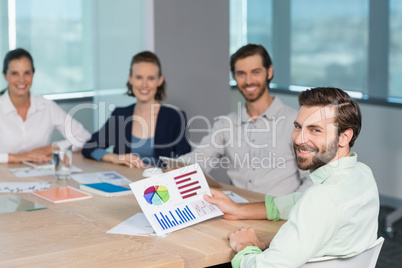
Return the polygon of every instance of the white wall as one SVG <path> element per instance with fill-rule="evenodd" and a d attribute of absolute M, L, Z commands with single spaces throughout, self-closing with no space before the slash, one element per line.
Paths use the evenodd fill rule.
<path fill-rule="evenodd" d="M 392 199 L 398 199 L 402 205 L 402 126 L 401 122 L 402 114 L 402 108 L 390 107 L 366 104 L 360 104 L 361 109 L 363 116 L 363 124 L 361 134 L 357 140 L 355 150 L 358 154 L 360 160 L 370 166 L 377 181 L 380 193 L 383 197 L 382 202 L 383 204 L 392 202 Z"/>
<path fill-rule="evenodd" d="M 205 116 L 212 123 L 214 118 L 219 115 L 230 113 L 230 91 L 228 87 L 229 79 L 229 0 L 223 0 L 216 1 L 184 0 L 154 1 L 155 13 L 155 50 L 161 59 L 163 72 L 167 82 L 167 102 L 177 106 L 184 110 L 189 118 L 198 115 Z M 191 133 L 191 141 L 198 142 L 205 133 Z M 196 121 L 190 127 L 195 128 L 206 127 L 201 121 Z"/>
<path fill-rule="evenodd" d="M 208 0 L 204 1 L 196 0 L 158 0 L 154 1 L 155 51 L 160 58 L 167 83 L 167 98 L 166 102 L 175 105 L 185 111 L 190 122 L 194 116 L 204 116 L 209 123 L 213 124 L 213 118 L 230 112 L 229 65 L 229 0 Z M 190 125 L 190 140 L 197 144 L 206 132 L 201 133 L 191 132 L 192 129 L 206 128 L 206 122 L 201 120 L 194 120 Z M 229 179 L 223 170 L 215 170 L 211 174 L 222 182 L 229 183 Z"/>

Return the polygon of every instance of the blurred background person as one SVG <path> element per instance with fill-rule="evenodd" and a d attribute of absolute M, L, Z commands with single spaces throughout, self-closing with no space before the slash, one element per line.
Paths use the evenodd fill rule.
<path fill-rule="evenodd" d="M 35 70 L 33 59 L 29 52 L 21 48 L 18 48 L 7 53 L 4 59 L 3 68 L 3 75 L 8 84 L 7 88 L 0 92 L 0 163 L 18 163 L 24 161 L 43 162 L 50 161 L 52 152 L 51 139 L 53 131 L 57 129 L 66 140 L 60 141 L 56 143 L 58 146 L 63 147 L 73 146 L 73 151 L 79 150 L 90 137 L 90 133 L 78 122 L 65 113 L 55 102 L 31 94 L 30 90 L 33 80 Z"/>
<path fill-rule="evenodd" d="M 144 51 L 135 55 L 131 61 L 127 85 L 127 95 L 136 97 L 136 104 L 125 107 L 119 107 L 114 110 L 105 125 L 97 132 L 93 134 L 90 140 L 86 143 L 82 152 L 85 157 L 116 164 L 126 165 L 130 167 L 141 167 L 145 165 L 158 166 L 159 156 L 174 157 L 190 152 L 191 148 L 186 138 L 187 119 L 184 112 L 172 106 L 159 103 L 166 97 L 166 82 L 162 72 L 160 61 L 155 53 Z M 105 150 L 113 145 L 113 153 Z"/>

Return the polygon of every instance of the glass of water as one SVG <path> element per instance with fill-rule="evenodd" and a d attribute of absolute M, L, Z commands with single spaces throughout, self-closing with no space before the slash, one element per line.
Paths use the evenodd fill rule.
<path fill-rule="evenodd" d="M 71 146 L 66 148 L 62 148 L 57 145 L 58 144 L 53 144 L 52 146 L 53 156 L 53 160 L 55 167 L 55 171 L 57 179 L 63 180 L 65 179 L 69 179 L 71 178 L 72 158 L 72 151 Z"/>

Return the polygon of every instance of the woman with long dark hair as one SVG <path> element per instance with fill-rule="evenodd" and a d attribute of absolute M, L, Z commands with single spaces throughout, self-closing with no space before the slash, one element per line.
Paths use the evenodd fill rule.
<path fill-rule="evenodd" d="M 7 88 L 0 92 L 0 163 L 18 163 L 24 161 L 45 162 L 51 160 L 52 149 L 50 142 L 53 130 L 57 129 L 66 139 L 57 143 L 61 147 L 66 147 L 72 145 L 74 151 L 79 150 L 90 137 L 90 133 L 84 129 L 82 125 L 68 115 L 54 102 L 32 94 L 30 90 L 33 80 L 35 70 L 33 59 L 29 52 L 21 48 L 7 52 L 4 60 L 3 69 L 3 75 L 8 84 Z"/>

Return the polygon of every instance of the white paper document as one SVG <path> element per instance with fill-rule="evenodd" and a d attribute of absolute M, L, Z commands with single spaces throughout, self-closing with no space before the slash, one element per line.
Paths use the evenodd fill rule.
<path fill-rule="evenodd" d="M 50 182 L 0 182 L 0 193 L 31 193 L 35 191 L 46 190 L 50 188 L 51 184 Z"/>
<path fill-rule="evenodd" d="M 149 222 L 143 213 L 138 213 L 133 216 L 118 225 L 107 231 L 107 233 L 118 234 L 128 235 L 143 236 L 156 236 L 156 234 L 153 229 Z"/>
<path fill-rule="evenodd" d="M 159 236 L 178 230 L 217 216 L 224 215 L 217 206 L 211 204 L 204 200 L 203 195 L 206 194 L 211 195 L 210 190 L 199 164 L 194 164 L 132 183 L 131 182 L 130 186 L 143 212 L 156 233 Z"/>
<path fill-rule="evenodd" d="M 249 203 L 249 201 L 236 193 L 231 191 L 223 191 L 223 193 L 225 193 L 230 199 L 231 197 L 231 200 L 237 203 Z"/>
<path fill-rule="evenodd" d="M 75 174 L 71 176 L 74 180 L 81 184 L 88 184 L 105 182 L 110 183 L 116 185 L 127 185 L 131 183 L 132 183 L 132 181 L 123 176 L 116 172 L 112 171 L 109 171 L 105 172 L 97 172 L 91 173 Z"/>
<path fill-rule="evenodd" d="M 36 169 L 33 167 L 24 167 L 22 168 L 17 168 L 9 169 L 9 171 L 17 177 L 20 178 L 31 177 L 46 176 L 55 175 L 55 170 L 53 169 Z M 71 171 L 72 173 L 81 172 L 82 172 L 82 169 L 78 168 L 79 167 L 72 166 Z"/>

